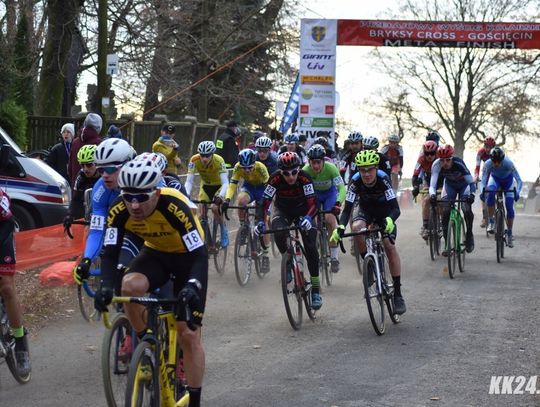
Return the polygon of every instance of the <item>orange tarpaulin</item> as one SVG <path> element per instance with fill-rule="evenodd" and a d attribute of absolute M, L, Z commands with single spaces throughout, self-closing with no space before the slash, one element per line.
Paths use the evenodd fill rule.
<path fill-rule="evenodd" d="M 74 239 L 70 239 L 64 232 L 62 224 L 36 229 L 15 233 L 17 270 L 22 270 L 39 267 L 43 265 L 59 261 L 63 261 L 81 254 L 84 248 L 84 241 L 85 233 L 83 225 L 73 225 L 71 229 Z"/>

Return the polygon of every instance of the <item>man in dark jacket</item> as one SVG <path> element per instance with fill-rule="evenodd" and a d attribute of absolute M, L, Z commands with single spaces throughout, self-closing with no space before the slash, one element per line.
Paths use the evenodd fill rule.
<path fill-rule="evenodd" d="M 69 181 L 68 172 L 68 163 L 71 147 L 75 132 L 73 123 L 67 123 L 62 126 L 61 132 L 62 140 L 51 148 L 51 150 L 45 161 L 50 166 L 67 180 Z"/>
<path fill-rule="evenodd" d="M 224 160 L 227 168 L 233 168 L 238 161 L 239 148 L 237 144 L 237 139 L 241 136 L 241 132 L 238 125 L 235 121 L 228 121 L 226 130 L 218 137 L 216 142 L 217 154 L 221 156 Z"/>
<path fill-rule="evenodd" d="M 74 139 L 71 148 L 68 166 L 68 174 L 71 186 L 74 186 L 78 174 L 81 168 L 77 158 L 78 151 L 83 145 L 92 144 L 98 145 L 103 140 L 98 136 L 102 128 L 102 119 L 97 113 L 89 113 L 85 119 L 80 137 Z"/>

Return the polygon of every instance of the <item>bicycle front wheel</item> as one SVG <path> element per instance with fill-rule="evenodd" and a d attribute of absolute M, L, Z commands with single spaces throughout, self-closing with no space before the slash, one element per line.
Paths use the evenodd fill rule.
<path fill-rule="evenodd" d="M 19 384 L 25 384 L 29 382 L 31 378 L 31 372 L 24 376 L 18 373 L 17 366 L 15 355 L 15 339 L 7 335 L 3 339 L 4 344 L 7 349 L 6 359 L 6 363 L 12 375 Z M 26 334 L 24 340 L 26 343 L 26 349 L 29 349 L 28 339 Z"/>
<path fill-rule="evenodd" d="M 215 244 L 215 251 L 212 257 L 213 257 L 215 267 L 218 274 L 223 275 L 225 271 L 225 268 L 227 257 L 228 246 L 222 248 L 221 242 L 222 238 L 221 237 L 221 227 L 219 223 L 213 220 L 212 225 L 212 229 L 214 238 L 213 240 Z"/>
<path fill-rule="evenodd" d="M 430 255 L 431 259 L 434 261 L 439 253 L 439 249 L 440 239 L 438 232 L 437 217 L 436 209 L 431 207 L 428 226 L 429 233 L 428 238 L 429 239 Z"/>
<path fill-rule="evenodd" d="M 117 314 L 112 323 L 111 329 L 106 330 L 103 338 L 102 347 L 102 357 L 101 361 L 102 369 L 102 375 L 107 405 L 110 407 L 124 406 L 127 383 L 128 369 L 133 351 L 132 332 L 131 326 L 125 314 Z"/>
<path fill-rule="evenodd" d="M 130 363 L 126 389 L 125 402 L 125 407 L 159 407 L 160 401 L 159 367 L 156 362 L 151 343 L 143 341 L 136 347 Z"/>
<path fill-rule="evenodd" d="M 100 281 L 100 276 L 95 269 L 90 271 L 90 277 L 80 285 L 77 285 L 77 294 L 79 307 L 82 315 L 84 319 L 88 322 L 94 322 L 100 320 L 100 314 L 94 307 L 94 299 L 95 293 L 99 287 Z"/>
<path fill-rule="evenodd" d="M 449 276 L 452 280 L 454 278 L 454 274 L 456 270 L 456 258 L 457 254 L 456 242 L 457 241 L 455 233 L 456 231 L 456 225 L 454 221 L 450 221 L 449 223 L 447 235 L 447 244 L 446 251 L 447 249 L 448 271 Z"/>
<path fill-rule="evenodd" d="M 234 258 L 236 279 L 240 286 L 244 286 L 248 283 L 252 270 L 253 264 L 250 247 L 248 234 L 250 233 L 248 226 L 243 226 L 238 230 L 235 242 L 235 254 Z"/>
<path fill-rule="evenodd" d="M 465 225 L 463 218 L 460 223 L 460 227 L 459 231 L 460 231 L 458 242 L 459 242 L 459 251 L 457 255 L 458 257 L 458 264 L 460 272 L 464 272 L 465 270 L 466 245 L 465 240 L 466 242 Z"/>
<path fill-rule="evenodd" d="M 287 265 L 289 258 L 292 265 L 292 255 L 283 256 L 281 267 L 281 281 L 282 291 L 286 313 L 289 321 L 293 329 L 297 330 L 301 328 L 303 314 L 302 307 L 303 306 L 301 293 L 296 284 L 295 274 L 291 267 Z"/>
<path fill-rule="evenodd" d="M 364 260 L 363 280 L 364 290 L 364 294 L 371 322 L 374 329 L 377 335 L 383 335 L 385 331 L 385 323 L 384 310 L 385 304 L 383 298 L 383 293 L 379 291 L 379 288 L 377 282 L 377 275 L 375 259 L 371 256 L 367 256 Z"/>
<path fill-rule="evenodd" d="M 320 253 L 319 266 L 319 273 L 321 278 L 326 286 L 331 286 L 333 278 L 333 273 L 331 272 L 329 263 L 330 259 L 328 246 L 327 241 L 327 236 L 326 229 L 321 229 L 318 234 L 317 244 L 318 252 Z"/>
<path fill-rule="evenodd" d="M 250 237 L 250 241 L 252 258 L 257 276 L 261 279 L 265 278 L 266 273 L 263 272 L 262 267 L 262 251 L 260 241 L 258 237 L 251 233 Z"/>
<path fill-rule="evenodd" d="M 496 251 L 496 255 L 497 261 L 499 264 L 504 256 L 504 218 L 501 211 L 497 210 L 495 214 L 495 231 Z"/>

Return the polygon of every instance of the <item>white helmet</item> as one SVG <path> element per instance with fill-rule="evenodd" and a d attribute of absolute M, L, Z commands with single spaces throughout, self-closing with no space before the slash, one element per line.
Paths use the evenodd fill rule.
<path fill-rule="evenodd" d="M 261 136 L 256 140 L 255 145 L 256 148 L 270 148 L 272 144 L 272 140 L 269 137 L 265 136 Z"/>
<path fill-rule="evenodd" d="M 199 154 L 214 154 L 216 150 L 216 147 L 213 141 L 202 141 L 198 146 L 197 150 Z"/>
<path fill-rule="evenodd" d="M 161 171 L 157 164 L 150 158 L 145 159 L 141 157 L 142 158 L 131 160 L 122 167 L 118 180 L 118 184 L 121 189 L 148 190 L 154 190 L 159 183 L 162 177 Z"/>
<path fill-rule="evenodd" d="M 127 141 L 117 138 L 110 138 L 101 142 L 96 149 L 94 160 L 97 166 L 116 165 L 121 165 L 133 158 L 133 154 L 134 150 Z"/>
<path fill-rule="evenodd" d="M 363 135 L 358 131 L 354 131 L 349 134 L 348 139 L 352 142 L 362 142 L 363 140 Z"/>
<path fill-rule="evenodd" d="M 399 144 L 400 140 L 400 137 L 396 134 L 391 134 L 390 136 L 389 134 L 388 141 L 391 142 L 398 142 Z"/>
<path fill-rule="evenodd" d="M 379 142 L 377 138 L 373 136 L 367 136 L 369 137 L 364 138 L 363 142 L 364 150 L 377 150 L 379 147 Z"/>
<path fill-rule="evenodd" d="M 134 160 L 145 161 L 143 160 L 148 160 L 152 161 L 155 165 L 157 165 L 161 172 L 162 172 L 166 169 L 167 165 L 167 160 L 165 156 L 161 153 L 155 153 L 145 152 L 135 157 Z"/>

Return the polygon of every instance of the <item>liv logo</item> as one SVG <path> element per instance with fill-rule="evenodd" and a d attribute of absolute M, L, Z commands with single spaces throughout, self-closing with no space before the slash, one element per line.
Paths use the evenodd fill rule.
<path fill-rule="evenodd" d="M 498 395 L 500 394 L 505 395 L 540 394 L 540 389 L 537 390 L 537 380 L 538 376 L 536 375 L 528 377 L 523 376 L 491 376 L 491 379 L 489 389 L 489 394 Z"/>

